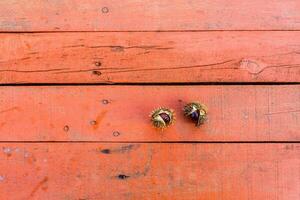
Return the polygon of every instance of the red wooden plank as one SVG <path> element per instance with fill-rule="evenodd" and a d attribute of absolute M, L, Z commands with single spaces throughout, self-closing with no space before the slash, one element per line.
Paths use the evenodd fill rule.
<path fill-rule="evenodd" d="M 6 141 L 300 141 L 300 103 L 299 99 L 300 93 L 300 85 L 274 86 L 165 86 L 101 86 L 19 87 L 0 87 L 1 100 L 0 109 L 0 141 Z M 162 133 L 152 127 L 148 116 L 151 110 L 160 106 L 174 108 L 178 119 L 175 124 Z M 198 128 L 183 116 L 182 110 L 184 105 L 191 101 L 200 101 L 208 106 L 208 121 L 202 126 Z"/>
<path fill-rule="evenodd" d="M 106 83 L 124 83 L 133 82 L 137 83 L 144 82 L 150 83 L 169 82 L 300 82 L 300 32 L 207 32 L 163 33 L 82 33 L 8 34 L 0 34 L 0 83 L 93 83 L 97 82 Z"/>
<path fill-rule="evenodd" d="M 11 200 L 36 199 L 87 199 L 91 200 L 137 199 L 212 200 L 253 199 L 257 200 L 272 199 L 288 200 L 298 199 L 300 191 L 300 148 L 299 144 L 104 144 L 57 144 L 53 143 L 43 144 L 24 144 L 2 143 L 0 155 L 0 199 Z"/>
<path fill-rule="evenodd" d="M 91 0 L 87 1 L 71 0 L 49 1 L 25 0 L 8 0 L 0 2 L 0 31 L 125 31 L 129 31 L 186 30 L 300 30 L 300 2 L 297 0 L 281 1 L 275 0 L 268 0 L 264 1 L 258 0 L 247 1 L 233 0 L 172 0 L 106 0 Z"/>

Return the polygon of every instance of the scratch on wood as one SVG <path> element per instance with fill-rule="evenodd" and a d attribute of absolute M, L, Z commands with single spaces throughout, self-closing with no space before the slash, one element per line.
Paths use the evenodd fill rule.
<path fill-rule="evenodd" d="M 5 113 L 10 111 L 19 110 L 19 108 L 17 107 L 14 107 L 0 111 L 0 114 Z"/>
<path fill-rule="evenodd" d="M 291 113 L 295 113 L 300 112 L 300 108 L 299 110 L 295 110 L 285 111 L 275 112 L 271 113 L 267 113 L 264 115 L 269 115 L 282 114 Z"/>
<path fill-rule="evenodd" d="M 25 70 L 0 70 L 0 72 L 9 72 L 24 73 L 37 73 L 46 72 L 59 71 L 63 70 L 67 70 L 70 68 L 56 68 L 58 69 L 53 69 L 37 70 L 27 70 L 29 71 Z"/>
<path fill-rule="evenodd" d="M 28 197 L 32 198 L 39 189 L 41 187 L 46 183 L 48 182 L 48 177 L 44 177 L 44 179 L 39 182 L 34 188 L 30 194 L 30 196 Z"/>
<path fill-rule="evenodd" d="M 61 48 L 71 48 L 80 47 L 84 47 L 86 45 L 80 44 L 82 45 L 76 45 L 64 46 Z"/>
<path fill-rule="evenodd" d="M 240 61 L 240 68 L 243 69 L 247 70 L 248 72 L 249 73 L 253 75 L 258 75 L 265 71 L 266 70 L 272 68 L 287 68 L 287 69 L 291 68 L 295 68 L 300 67 L 300 64 L 298 63 L 293 64 L 275 65 L 265 65 L 262 63 L 258 63 L 258 61 L 244 59 Z"/>
<path fill-rule="evenodd" d="M 106 72 L 106 74 L 119 73 L 129 72 L 146 71 L 155 71 L 170 70 L 175 69 L 173 70 L 180 69 L 184 69 L 199 68 L 203 68 L 212 67 L 214 66 L 226 64 L 235 60 L 226 60 L 226 61 L 215 63 L 206 64 L 200 65 L 184 66 L 174 67 L 156 68 L 148 68 L 140 69 L 126 70 L 120 71 Z M 224 68 L 227 69 L 229 68 Z"/>
<path fill-rule="evenodd" d="M 92 69 L 80 70 L 73 70 L 58 72 L 53 73 L 55 74 L 60 74 L 75 73 L 88 72 L 92 71 L 99 70 L 99 68 L 90 68 Z"/>
<path fill-rule="evenodd" d="M 129 46 L 113 45 L 109 45 L 107 46 L 103 45 L 100 45 L 96 46 L 88 46 L 88 48 L 111 48 L 112 51 L 121 52 L 125 50 L 123 49 L 139 49 L 148 50 L 152 49 L 157 50 L 163 50 L 174 49 L 171 47 L 162 47 L 154 45 L 147 45 L 133 46 Z"/>

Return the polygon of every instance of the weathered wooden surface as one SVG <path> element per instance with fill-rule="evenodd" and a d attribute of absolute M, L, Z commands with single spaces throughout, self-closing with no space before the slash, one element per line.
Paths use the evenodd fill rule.
<path fill-rule="evenodd" d="M 300 4 L 299 0 L 290 0 L 286 1 L 272 0 L 267 0 L 263 1 L 259 0 L 246 1 L 234 0 L 172 0 L 108 0 L 91 0 L 87 1 L 71 0 L 48 1 L 26 0 L 8 0 L 4 1 L 0 1 L 0 31 L 142 31 L 195 30 L 300 30 Z"/>
<path fill-rule="evenodd" d="M 0 86 L 0 200 L 40 199 L 45 200 L 115 200 L 131 199 L 214 200 L 250 199 L 257 200 L 289 200 L 300 199 L 300 85 L 212 86 L 77 86 Z M 233 0 L 121 0 L 91 0 L 87 1 L 69 0 L 52 1 L 24 0 L 2 0 L 0 4 L 0 84 L 38 83 L 159 83 L 248 82 L 300 82 L 300 1 L 258 0 L 247 1 Z M 177 119 L 175 125 L 162 132 L 152 128 L 148 116 L 151 110 L 160 106 L 170 107 L 176 111 Z M 208 106 L 208 121 L 198 129 L 183 116 L 182 109 L 185 103 L 197 100 Z M 266 143 L 274 141 L 287 143 Z M 263 143 L 245 143 L 250 141 Z"/>
<path fill-rule="evenodd" d="M 64 199 L 68 200 L 81 199 L 96 200 L 135 199 L 214 200 L 250 199 L 261 200 L 269 199 L 292 200 L 299 199 L 300 189 L 299 185 L 300 175 L 300 144 L 88 144 L 84 143 L 80 144 L 24 144 L 2 143 L 0 155 L 0 198 L 7 200 L 42 199 Z"/>
<path fill-rule="evenodd" d="M 264 86 L 258 85 L 256 86 L 132 86 L 60 86 L 42 87 L 38 86 L 30 87 L 0 87 L 1 100 L 0 109 L 0 141 L 7 141 L 300 141 L 300 100 L 300 85 L 272 86 Z M 162 133 L 151 126 L 149 114 L 153 109 L 161 106 L 173 108 L 178 116 L 175 124 Z M 208 106 L 208 121 L 202 126 L 198 128 L 183 116 L 182 109 L 185 104 L 191 101 L 200 101 Z"/>
<path fill-rule="evenodd" d="M 97 82 L 108 83 L 148 82 L 146 83 L 161 82 L 300 82 L 300 32 L 202 32 L 158 33 L 62 33 L 28 34 L 0 34 L 0 83 L 93 83 Z"/>

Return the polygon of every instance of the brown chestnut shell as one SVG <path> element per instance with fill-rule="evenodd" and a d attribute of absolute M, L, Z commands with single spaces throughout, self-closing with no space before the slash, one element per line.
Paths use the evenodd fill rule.
<path fill-rule="evenodd" d="M 195 124 L 197 126 L 199 126 L 205 122 L 207 118 L 207 109 L 205 105 L 197 102 L 191 102 L 193 103 L 188 103 L 184 108 L 184 112 L 185 116 L 189 117 Z"/>
<path fill-rule="evenodd" d="M 156 109 L 150 114 L 152 125 L 157 128 L 162 129 L 166 128 L 173 124 L 175 119 L 175 116 L 173 110 L 166 108 L 160 108 Z"/>

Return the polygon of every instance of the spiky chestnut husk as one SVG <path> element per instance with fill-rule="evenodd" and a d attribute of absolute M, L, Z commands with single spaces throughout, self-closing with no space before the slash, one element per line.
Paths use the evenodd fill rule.
<path fill-rule="evenodd" d="M 185 116 L 189 117 L 195 124 L 197 126 L 199 126 L 204 123 L 207 118 L 207 110 L 206 106 L 197 102 L 193 102 L 188 104 L 184 107 L 184 112 Z"/>
<path fill-rule="evenodd" d="M 175 117 L 173 110 L 165 108 L 159 108 L 152 111 L 152 113 L 150 115 L 153 126 L 157 128 L 162 129 L 166 128 L 174 123 Z"/>

